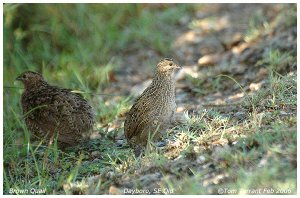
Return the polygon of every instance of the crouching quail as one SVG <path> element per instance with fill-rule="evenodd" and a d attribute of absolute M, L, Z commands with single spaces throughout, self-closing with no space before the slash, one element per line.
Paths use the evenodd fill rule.
<path fill-rule="evenodd" d="M 27 128 L 38 138 L 43 138 L 51 142 L 56 135 L 58 142 L 61 147 L 72 146 L 88 138 L 93 127 L 94 121 L 94 114 L 92 108 L 85 99 L 84 99 L 78 94 L 72 93 L 70 89 L 66 89 L 55 86 L 52 86 L 46 82 L 41 74 L 30 71 L 25 71 L 16 80 L 21 81 L 24 85 L 25 90 L 22 94 L 21 100 L 21 104 Z"/>
<path fill-rule="evenodd" d="M 135 153 L 140 153 L 138 150 L 145 147 L 148 141 L 148 136 L 155 140 L 161 137 L 161 133 L 165 131 L 170 125 L 174 120 L 174 115 L 176 110 L 175 95 L 175 81 L 173 75 L 174 71 L 180 68 L 172 59 L 166 58 L 157 63 L 155 74 L 152 82 L 136 100 L 126 116 L 126 119 L 124 125 L 124 130 L 125 136 L 128 141 L 130 146 L 135 149 Z"/>

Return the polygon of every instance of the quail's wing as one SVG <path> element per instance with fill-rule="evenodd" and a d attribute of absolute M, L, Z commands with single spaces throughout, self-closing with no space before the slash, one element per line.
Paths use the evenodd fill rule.
<path fill-rule="evenodd" d="M 74 127 L 79 129 L 80 127 L 84 128 L 89 127 L 93 124 L 94 120 L 94 115 L 92 107 L 88 104 L 88 103 L 80 94 L 72 93 L 71 93 L 69 89 L 61 89 L 61 92 L 65 94 L 63 94 L 56 96 L 58 101 L 64 101 L 63 106 L 65 106 L 61 109 L 61 113 L 64 115 L 68 115 L 72 121 L 72 126 L 70 127 Z"/>
<path fill-rule="evenodd" d="M 153 120 L 154 120 L 157 113 L 157 108 L 156 110 L 155 105 L 156 95 L 148 94 L 147 89 L 146 89 L 143 94 L 139 97 L 138 97 L 136 101 L 128 113 L 126 117 L 125 124 L 124 123 L 125 129 L 125 136 L 130 139 L 134 136 L 142 132 L 142 130 L 146 127 L 144 126 L 149 126 Z"/>

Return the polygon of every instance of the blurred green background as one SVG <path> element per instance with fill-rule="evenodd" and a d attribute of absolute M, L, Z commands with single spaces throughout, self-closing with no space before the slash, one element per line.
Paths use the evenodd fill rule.
<path fill-rule="evenodd" d="M 4 78 L 5 85 L 11 85 L 16 74 L 28 69 L 42 72 L 46 77 L 51 73 L 50 80 L 57 81 L 63 86 L 77 87 L 81 89 L 87 89 L 98 90 L 108 81 L 108 73 L 112 71 L 117 66 L 116 62 L 125 50 L 140 50 L 146 47 L 153 49 L 162 55 L 168 54 L 173 35 L 172 31 L 178 22 L 179 18 L 191 9 L 192 6 L 183 5 L 165 5 L 129 4 L 18 4 L 4 4 L 4 73 L 6 74 Z"/>

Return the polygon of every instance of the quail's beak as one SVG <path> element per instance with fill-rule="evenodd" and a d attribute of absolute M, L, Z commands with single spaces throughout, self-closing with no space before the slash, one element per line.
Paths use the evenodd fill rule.
<path fill-rule="evenodd" d="M 14 80 L 18 81 L 22 81 L 21 77 L 19 76 Z"/>
<path fill-rule="evenodd" d="M 175 68 L 177 69 L 181 69 L 183 67 L 176 64 Z"/>

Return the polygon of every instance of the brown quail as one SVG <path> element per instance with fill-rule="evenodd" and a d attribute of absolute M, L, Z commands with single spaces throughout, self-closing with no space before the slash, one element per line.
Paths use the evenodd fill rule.
<path fill-rule="evenodd" d="M 60 147 L 72 146 L 89 137 L 91 131 L 94 123 L 94 114 L 91 106 L 78 94 L 72 93 L 71 90 L 49 85 L 44 79 L 42 75 L 38 73 L 30 71 L 25 71 L 16 80 L 20 81 L 24 84 L 25 90 L 22 95 L 21 99 L 21 103 L 25 120 L 26 126 L 36 137 L 52 141 L 55 136 L 57 135 L 58 142 Z"/>
<path fill-rule="evenodd" d="M 173 77 L 173 74 L 175 70 L 180 68 L 172 59 L 166 58 L 159 62 L 156 68 L 155 75 L 152 82 L 136 100 L 134 104 L 127 115 L 124 125 L 124 132 L 130 146 L 136 149 L 144 148 L 147 144 L 148 140 L 148 137 L 154 138 L 154 140 L 161 137 L 161 133 L 167 129 L 170 125 L 174 118 L 174 114 L 176 110 L 175 95 L 175 81 Z"/>

